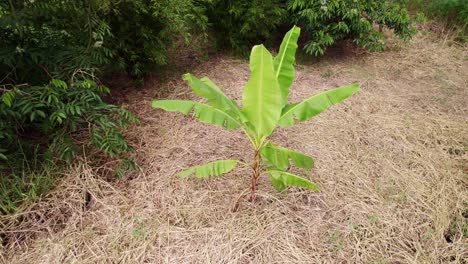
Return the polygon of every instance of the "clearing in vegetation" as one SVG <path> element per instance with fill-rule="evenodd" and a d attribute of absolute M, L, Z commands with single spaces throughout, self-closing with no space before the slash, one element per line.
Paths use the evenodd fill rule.
<path fill-rule="evenodd" d="M 56 190 L 20 214 L 1 218 L 3 244 L 1 259 L 4 263 L 463 263 L 468 257 L 468 53 L 466 47 L 451 46 L 429 34 L 419 34 L 410 44 L 403 46 L 395 44 L 386 52 L 356 57 L 344 54 L 323 59 L 316 63 L 303 62 L 296 66 L 296 79 L 290 93 L 292 103 L 302 100 L 312 94 L 351 83 L 360 83 L 361 91 L 338 107 L 332 108 L 311 120 L 276 132 L 273 139 L 283 146 L 301 151 L 315 157 L 315 168 L 307 177 L 322 187 L 320 193 L 292 188 L 288 194 L 277 193 L 265 177 L 260 179 L 256 203 L 250 203 L 244 197 L 237 211 L 232 212 L 232 207 L 251 180 L 251 168 L 246 165 L 219 178 L 200 179 L 179 177 L 178 173 L 188 167 L 220 159 L 244 159 L 247 163 L 253 155 L 248 141 L 240 131 L 232 132 L 195 121 L 180 115 L 150 108 L 153 98 L 194 100 L 189 87 L 178 75 L 164 83 L 172 92 L 161 97 L 156 86 L 133 92 L 125 98 L 130 109 L 137 113 L 142 122 L 128 131 L 142 171 L 128 176 L 127 181 L 111 183 L 100 180 L 99 171 L 84 164 L 73 167 Z M 249 67 L 247 62 L 220 55 L 200 64 L 194 74 L 208 77 L 222 88 L 227 95 L 240 103 L 243 88 L 249 77 Z"/>

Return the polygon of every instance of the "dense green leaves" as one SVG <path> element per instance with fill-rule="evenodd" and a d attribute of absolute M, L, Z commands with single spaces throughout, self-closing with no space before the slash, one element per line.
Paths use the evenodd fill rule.
<path fill-rule="evenodd" d="M 198 2 L 200 6 L 205 9 L 209 24 L 214 34 L 216 44 L 232 48 L 246 55 L 247 48 L 262 41 L 272 42 L 276 40 L 275 33 L 280 32 L 286 27 L 295 24 L 300 25 L 307 34 L 304 39 L 303 46 L 306 53 L 316 56 L 324 55 L 327 49 L 334 44 L 343 40 L 352 40 L 355 44 L 372 51 L 380 51 L 384 49 L 386 37 L 380 29 L 387 28 L 394 32 L 401 39 L 408 40 L 415 34 L 416 30 L 412 24 L 413 20 L 405 9 L 397 3 L 404 3 L 408 0 L 276 0 L 253 0 L 249 1 L 241 0 L 210 0 Z M 466 0 L 410 0 L 426 6 L 426 2 L 439 3 L 438 5 L 431 4 L 439 13 L 443 13 L 449 20 L 453 21 L 457 18 L 466 18 Z M 466 20 L 457 20 L 466 24 Z"/>
<path fill-rule="evenodd" d="M 151 0 L 121 0 L 117 1 L 109 0 L 98 0 L 103 2 L 109 7 L 100 9 L 101 18 L 107 22 L 111 29 L 113 36 L 105 45 L 108 45 L 114 53 L 114 61 L 117 61 L 120 68 L 126 70 L 133 77 L 140 80 L 155 67 L 166 65 L 169 61 L 168 52 L 176 45 L 176 41 L 185 40 L 187 43 L 192 37 L 191 32 L 196 30 L 197 34 L 203 36 L 207 23 L 207 19 L 204 13 L 204 9 L 198 6 L 198 1 L 192 0 L 173 0 L 169 1 Z"/>
<path fill-rule="evenodd" d="M 259 139 L 270 136 L 275 128 L 281 113 L 282 103 L 281 93 L 274 69 L 272 57 L 268 50 L 262 45 L 253 47 L 250 58 L 250 62 L 251 76 L 244 89 L 243 94 L 243 107 L 242 111 L 246 116 L 253 126 L 254 124 L 256 137 Z"/>
<path fill-rule="evenodd" d="M 285 7 L 284 0 L 210 0 L 208 1 L 199 1 L 200 5 L 206 9 L 206 15 L 218 46 L 233 48 L 233 49 L 242 53 L 247 50 L 253 45 L 258 44 L 260 40 L 268 40 L 275 36 L 278 31 L 278 27 L 287 21 L 287 11 Z"/>
<path fill-rule="evenodd" d="M 398 5 L 395 5 L 393 0 L 331 0 L 327 1 L 309 0 L 288 0 L 287 5 L 293 22 L 302 26 L 304 31 L 308 33 L 304 49 L 309 54 L 316 56 L 322 56 L 326 51 L 326 49 L 339 41 L 349 39 L 361 47 L 374 51 L 380 51 L 384 49 L 385 45 L 385 35 L 373 25 L 379 25 L 380 29 L 385 27 L 390 29 L 399 37 L 404 40 L 408 40 L 416 33 L 416 29 L 412 25 L 412 20 L 406 10 Z"/>
<path fill-rule="evenodd" d="M 455 40 L 464 43 L 468 42 L 468 2 L 465 0 L 407 0 L 407 5 L 410 10 L 420 11 L 424 12 L 427 17 L 434 18 L 444 23 L 447 29 L 452 30 L 457 34 Z M 424 16 L 419 16 L 422 18 Z"/>
<path fill-rule="evenodd" d="M 194 29 L 203 37 L 207 23 L 203 8 L 198 7 L 198 1 L 188 0 L 155 1 L 139 0 L 91 0 L 87 1 L 63 0 L 32 1 L 28 0 L 0 1 L 0 145 L 3 150 L 0 154 L 11 162 L 18 161 L 18 167 L 24 166 L 23 158 L 38 157 L 54 161 L 71 161 L 84 150 L 104 154 L 111 157 L 125 158 L 126 152 L 131 150 L 122 133 L 126 126 L 138 119 L 123 108 L 104 102 L 110 91 L 98 81 L 114 71 L 124 71 L 135 79 L 142 80 L 146 73 L 168 63 L 168 53 L 176 44 L 183 45 L 180 40 L 190 41 Z M 209 119 L 204 113 L 199 113 L 200 118 Z M 5 163 L 1 158 L 0 167 Z"/>
<path fill-rule="evenodd" d="M 330 107 L 342 101 L 355 93 L 360 90 L 359 86 L 357 84 L 353 84 L 327 91 L 311 97 L 299 103 L 294 104 L 286 106 L 283 110 L 279 123 L 283 127 L 288 127 L 294 125 L 294 119 L 296 118 L 300 121 L 304 121 L 309 119 L 319 114 Z"/>
<path fill-rule="evenodd" d="M 221 160 L 217 161 L 198 166 L 190 168 L 190 169 L 183 171 L 179 173 L 181 177 L 186 177 L 192 174 L 194 174 L 199 178 L 205 178 L 213 176 L 218 176 L 228 172 L 235 168 L 237 164 L 240 161 L 236 160 Z"/>
<path fill-rule="evenodd" d="M 17 84 L 43 85 L 53 78 L 67 80 L 77 70 L 114 70 L 125 71 L 140 83 L 148 72 L 169 62 L 168 53 L 179 40 L 191 40 L 193 30 L 197 30 L 198 35 L 204 36 L 207 23 L 207 19 L 198 1 L 192 0 L 151 1 L 143 0 L 91 0 L 87 1 L 63 0 L 32 1 L 28 0 L 16 0 L 14 1 L 0 1 L 0 80 Z"/>
<path fill-rule="evenodd" d="M 131 150 L 122 134 L 122 130 L 130 124 L 138 120 L 132 113 L 120 107 L 105 103 L 101 98 L 108 93 L 108 89 L 89 79 L 76 79 L 70 83 L 54 79 L 44 86 L 30 86 L 23 85 L 19 88 L 15 88 L 3 94 L 3 98 L 9 98 L 0 103 L 0 142 L 6 156 L 29 155 L 29 150 L 19 154 L 18 148 L 24 148 L 28 145 L 33 144 L 45 150 L 44 157 L 48 160 L 53 161 L 57 160 L 71 162 L 79 150 L 76 138 L 80 136 L 82 142 L 79 146 L 92 147 L 111 157 L 122 154 Z M 14 100 L 5 96 L 14 93 Z M 34 153 L 35 157 L 43 153 Z M 87 135 L 88 141 L 82 140 Z M 12 162 L 16 159 L 12 158 Z"/>

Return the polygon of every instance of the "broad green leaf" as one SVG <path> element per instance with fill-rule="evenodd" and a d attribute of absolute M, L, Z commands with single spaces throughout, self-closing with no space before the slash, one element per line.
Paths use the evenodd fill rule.
<path fill-rule="evenodd" d="M 212 124 L 224 127 L 228 129 L 233 129 L 238 128 L 242 125 L 237 120 L 225 112 L 221 110 L 208 105 L 202 104 L 197 102 L 180 100 L 158 100 L 152 102 L 152 107 L 162 109 L 166 111 L 175 112 L 180 112 L 187 116 L 193 109 L 194 111 L 193 117 L 194 117 L 203 122 Z"/>
<path fill-rule="evenodd" d="M 300 121 L 304 121 L 309 119 L 319 114 L 330 107 L 344 100 L 360 90 L 359 85 L 353 84 L 327 91 L 311 97 L 299 103 L 289 105 L 285 107 L 279 121 L 279 125 L 283 127 L 288 127 L 294 125 L 294 120 L 295 118 Z"/>
<path fill-rule="evenodd" d="M 197 103 L 195 107 L 194 117 L 198 119 L 203 122 L 221 126 L 229 129 L 233 129 L 241 127 L 241 124 L 234 118 L 228 114 L 216 108 L 212 107 L 208 105 Z"/>
<path fill-rule="evenodd" d="M 217 161 L 198 166 L 189 169 L 181 172 L 178 174 L 182 177 L 187 177 L 195 173 L 196 177 L 200 178 L 204 178 L 214 176 L 218 176 L 222 174 L 226 173 L 232 170 L 236 166 L 239 161 L 237 160 L 221 160 Z"/>
<path fill-rule="evenodd" d="M 280 191 L 284 191 L 286 188 L 285 184 L 283 182 L 280 178 L 275 178 L 270 172 L 269 174 L 269 178 L 272 185 L 276 190 Z"/>
<path fill-rule="evenodd" d="M 11 107 L 13 101 L 16 96 L 16 91 L 14 90 L 10 90 L 3 94 L 1 98 L 4 103 L 9 107 Z"/>
<path fill-rule="evenodd" d="M 238 115 L 240 120 L 242 123 L 246 123 L 249 121 L 242 111 L 239 108 L 236 102 L 225 95 L 223 93 L 223 97 L 224 96 L 232 102 L 231 107 L 232 108 L 233 108 L 236 114 L 237 115 Z M 203 82 L 214 89 L 216 89 L 222 92 L 220 88 L 218 88 L 208 77 L 204 77 L 200 80 Z"/>
<path fill-rule="evenodd" d="M 250 63 L 251 75 L 243 92 L 243 112 L 254 127 L 256 131 L 256 137 L 260 138 L 271 135 L 278 122 L 281 112 L 282 105 L 281 92 L 274 72 L 272 56 L 266 48 L 262 45 L 257 45 L 252 50 L 250 58 Z"/>
<path fill-rule="evenodd" d="M 237 104 L 223 93 L 211 80 L 206 77 L 202 78 L 201 80 L 190 74 L 184 74 L 183 79 L 187 81 L 196 95 L 207 99 L 208 105 L 218 108 L 224 111 L 233 117 L 237 118 L 242 121 L 247 121 L 241 112 Z"/>
<path fill-rule="evenodd" d="M 186 115 L 191 112 L 191 111 L 196 103 L 196 102 L 191 101 L 175 100 L 156 100 L 152 102 L 152 107 L 162 109 L 166 111 L 175 112 L 180 112 Z"/>
<path fill-rule="evenodd" d="M 280 49 L 278 54 L 274 60 L 274 66 L 276 77 L 278 81 L 281 90 L 283 106 L 287 104 L 288 100 L 289 90 L 294 79 L 295 75 L 294 65 L 295 59 L 295 54 L 298 46 L 297 43 L 300 33 L 300 28 L 295 26 L 291 30 L 287 32 L 281 44 Z"/>
<path fill-rule="evenodd" d="M 286 170 L 290 165 L 290 158 L 294 165 L 301 168 L 309 170 L 314 166 L 314 162 L 313 158 L 303 153 L 274 145 L 271 143 L 262 148 L 261 153 L 262 156 L 267 163 L 272 165 L 280 170 Z"/>
<path fill-rule="evenodd" d="M 286 186 L 301 187 L 316 191 L 320 191 L 320 187 L 313 183 L 303 178 L 293 174 L 286 172 L 275 170 L 273 170 L 267 171 L 272 179 L 276 180 L 275 184 L 276 184 L 280 187 L 278 183 L 279 182 Z M 275 188 L 277 187 L 274 184 Z M 273 180 L 272 183 L 273 185 Z"/>

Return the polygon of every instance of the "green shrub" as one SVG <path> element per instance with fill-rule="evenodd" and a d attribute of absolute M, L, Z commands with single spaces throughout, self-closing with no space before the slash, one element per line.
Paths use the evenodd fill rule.
<path fill-rule="evenodd" d="M 102 69 L 125 70 L 136 79 L 141 79 L 150 69 L 168 63 L 167 51 L 180 39 L 188 40 L 193 30 L 204 30 L 207 22 L 203 8 L 194 5 L 192 0 L 159 1 L 155 0 L 123 0 L 119 1 L 105 0 L 78 1 L 72 0 L 60 0 L 38 1 L 20 0 L 0 3 L 0 70 L 7 72 L 13 68 L 16 83 L 30 82 L 33 76 L 36 84 L 46 82 L 51 77 L 59 79 L 68 78 L 75 69 Z"/>
<path fill-rule="evenodd" d="M 76 69 L 85 69 L 89 70 L 110 63 L 114 53 L 103 44 L 104 41 L 112 35 L 107 24 L 98 17 L 95 12 L 99 7 L 96 1 L 89 1 L 89 6 L 83 1 L 61 1 L 57 0 L 45 1 L 4 1 L 0 2 L 0 62 L 1 84 L 18 84 L 27 83 L 31 85 L 40 85 L 44 83 L 48 83 L 50 79 L 69 79 Z"/>
<path fill-rule="evenodd" d="M 112 33 L 112 37 L 106 44 L 115 55 L 115 59 L 120 67 L 124 69 L 134 78 L 140 79 L 156 66 L 164 65 L 168 63 L 168 50 L 174 47 L 178 40 L 185 40 L 187 43 L 193 32 L 200 35 L 206 29 L 207 19 L 204 15 L 205 9 L 201 6 L 195 5 L 193 0 L 173 0 L 169 1 L 151 0 L 132 0 L 110 1 L 105 10 L 100 12 L 102 18 L 109 26 Z"/>
<path fill-rule="evenodd" d="M 269 41 L 275 38 L 275 33 L 292 24 L 299 24 L 304 28 L 306 41 L 304 48 L 307 53 L 315 55 L 323 55 L 328 47 L 343 39 L 351 39 L 358 45 L 373 51 L 381 51 L 385 46 L 385 38 L 380 29 L 385 27 L 394 31 L 396 35 L 405 40 L 412 37 L 416 30 L 412 25 L 412 21 L 406 10 L 392 1 L 368 0 L 269 0 L 263 1 L 259 0 L 249 1 L 231 0 L 227 1 L 217 0 L 202 1 L 201 5 L 206 9 L 208 20 L 218 44 L 225 47 L 233 48 L 238 51 L 245 51 L 249 46 L 261 42 Z"/>
<path fill-rule="evenodd" d="M 85 152 L 92 157 L 92 153 L 100 152 L 108 157 L 119 157 L 114 164 L 113 171 L 116 176 L 121 177 L 127 171 L 136 168 L 136 164 L 126 154 L 132 150 L 124 139 L 122 132 L 130 124 L 137 121 L 134 115 L 123 108 L 106 103 L 101 98 L 109 92 L 108 88 L 98 84 L 87 76 L 77 73 L 69 83 L 53 79 L 46 85 L 32 86 L 25 84 L 11 87 L 3 86 L 0 92 L 1 97 L 0 106 L 0 213 L 13 213 L 22 202 L 34 200 L 40 195 L 53 187 L 57 172 L 44 174 L 48 172 L 62 162 L 71 163 L 77 155 Z"/>
<path fill-rule="evenodd" d="M 463 0 L 433 0 L 430 6 L 431 11 L 436 15 L 444 16 L 448 19 L 451 19 L 461 23 L 467 23 L 468 15 L 468 3 Z"/>
<path fill-rule="evenodd" d="M 384 49 L 385 45 L 385 38 L 380 29 L 386 27 L 394 31 L 396 35 L 405 40 L 410 39 L 416 30 L 412 27 L 412 21 L 406 10 L 398 5 L 393 5 L 389 1 L 373 0 L 288 0 L 288 7 L 294 22 L 302 26 L 307 33 L 307 41 L 304 47 L 305 51 L 316 56 L 323 55 L 328 47 L 340 40 L 345 39 L 351 39 L 358 45 L 373 51 L 379 51 Z M 374 28 L 378 25 L 379 29 Z"/>
<path fill-rule="evenodd" d="M 97 76 L 104 71 L 113 70 L 125 70 L 136 79 L 141 80 L 144 74 L 156 66 L 166 64 L 168 60 L 168 50 L 180 40 L 188 40 L 193 29 L 203 30 L 207 22 L 203 14 L 204 9 L 194 4 L 192 0 L 161 1 L 157 0 L 93 0 L 87 1 L 65 0 L 32 1 L 26 0 L 0 1 L 0 95 L 4 101 L 0 105 L 0 140 L 2 140 L 2 149 L 12 149 L 32 133 L 47 136 L 45 142 L 50 144 L 48 153 L 54 153 L 56 158 L 70 161 L 76 152 L 69 135 L 86 128 L 94 130 L 89 135 L 89 142 L 106 154 L 115 155 L 128 149 L 120 132 L 127 122 L 136 120 L 130 113 L 118 107 L 105 103 L 101 98 L 110 91 L 97 81 Z M 0 158 L 5 158 L 7 154 L 1 154 Z"/>
<path fill-rule="evenodd" d="M 106 87 L 100 84 L 95 76 L 100 70 L 110 65 L 117 56 L 112 46 L 105 44 L 114 37 L 105 18 L 98 15 L 110 11 L 109 1 L 72 1 L 52 0 L 50 1 L 4 1 L 0 3 L 0 96 L 2 100 L 0 104 L 0 160 L 16 161 L 18 154 L 18 146 L 24 146 L 25 156 L 34 152 L 25 146 L 30 145 L 38 146 L 49 160 L 62 160 L 70 162 L 77 153 L 77 145 L 92 145 L 107 155 L 114 156 L 130 150 L 121 133 L 122 129 L 136 118 L 129 112 L 119 107 L 106 103 L 101 99 L 110 92 Z M 83 134 L 88 136 L 78 140 Z"/>
<path fill-rule="evenodd" d="M 131 150 L 121 133 L 124 128 L 137 120 L 135 116 L 123 108 L 106 103 L 102 100 L 102 96 L 110 92 L 107 87 L 100 85 L 85 76 L 75 76 L 70 84 L 60 80 L 51 80 L 49 84 L 41 86 L 31 86 L 27 85 L 15 86 L 7 91 L 3 88 L 2 102 L 0 102 L 0 140 L 2 148 L 0 155 L 0 159 L 16 161 L 15 155 L 25 155 L 18 151 L 19 146 L 42 146 L 47 159 L 51 161 L 57 160 L 71 162 L 79 150 L 78 145 L 91 146 L 112 157 L 122 154 Z M 32 154 L 34 151 L 25 151 Z M 83 138 L 88 140 L 81 142 Z"/>
<path fill-rule="evenodd" d="M 188 41 L 193 30 L 203 31 L 207 23 L 203 8 L 194 4 L 194 0 L 174 0 L 170 1 L 150 0 L 34 0 L 16 0 L 0 2 L 0 177 L 5 177 L 1 190 L 13 189 L 18 191 L 8 195 L 11 199 L 0 196 L 1 201 L 13 201 L 28 190 L 13 186 L 17 177 L 30 162 L 59 161 L 71 162 L 84 149 L 103 154 L 108 157 L 118 156 L 123 161 L 113 172 L 118 176 L 122 176 L 125 169 L 134 168 L 135 164 L 125 155 L 131 149 L 124 139 L 122 132 L 131 123 L 137 121 L 136 117 L 125 109 L 105 102 L 103 98 L 109 94 L 109 89 L 99 81 L 99 76 L 106 72 L 114 70 L 124 70 L 140 82 L 147 72 L 168 62 L 168 50 L 181 40 Z"/>
<path fill-rule="evenodd" d="M 450 24 L 458 24 L 463 25 L 468 23 L 468 2 L 465 0 L 410 0 L 408 3 L 409 8 L 413 9 L 417 9 L 421 10 L 425 12 L 430 16 L 439 18 L 445 21 Z"/>
<path fill-rule="evenodd" d="M 254 0 L 250 1 L 236 0 L 214 0 L 202 2 L 201 6 L 206 7 L 206 14 L 218 45 L 222 47 L 234 48 L 237 51 L 243 51 L 247 50 L 254 44 L 258 44 L 259 42 L 269 40 L 280 25 L 286 21 L 287 11 L 283 0 Z"/>
<path fill-rule="evenodd" d="M 441 21 L 447 25 L 445 26 L 452 27 L 460 32 L 459 36 L 462 41 L 468 41 L 468 2 L 465 0 L 410 0 L 408 3 L 408 8 L 421 11 L 425 13 L 429 17 L 434 18 Z"/>

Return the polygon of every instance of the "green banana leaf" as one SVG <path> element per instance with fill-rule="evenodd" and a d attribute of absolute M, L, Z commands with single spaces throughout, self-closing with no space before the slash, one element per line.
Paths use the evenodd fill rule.
<path fill-rule="evenodd" d="M 299 103 L 294 104 L 286 106 L 283 110 L 282 114 L 279 121 L 279 125 L 283 127 L 288 127 L 294 125 L 294 120 L 295 118 L 300 121 L 304 121 L 309 119 L 319 114 L 330 107 L 344 100 L 360 90 L 359 85 L 355 84 L 351 84 L 353 85 L 348 85 L 324 92 L 317 95 L 311 97 Z"/>
<path fill-rule="evenodd" d="M 194 117 L 203 122 L 212 124 L 217 125 L 223 127 L 227 129 L 235 129 L 241 127 L 241 123 L 233 117 L 227 113 L 221 110 L 208 105 L 202 104 L 197 102 L 180 100 L 157 100 L 152 102 L 152 107 L 162 109 L 166 111 L 175 112 L 180 112 L 187 116 L 193 109 L 194 111 L 193 117 Z"/>
<path fill-rule="evenodd" d="M 272 56 L 268 50 L 262 45 L 253 47 L 250 58 L 250 63 L 251 75 L 243 92 L 243 112 L 255 129 L 257 139 L 271 135 L 276 126 L 280 116 L 282 105 L 281 92 L 274 72 Z"/>
<path fill-rule="evenodd" d="M 191 175 L 191 174 L 195 174 L 197 178 L 205 178 L 213 176 L 218 176 L 228 172 L 235 168 L 239 161 L 237 160 L 221 160 L 213 162 L 191 168 L 181 172 L 178 174 L 182 177 L 187 177 Z"/>

